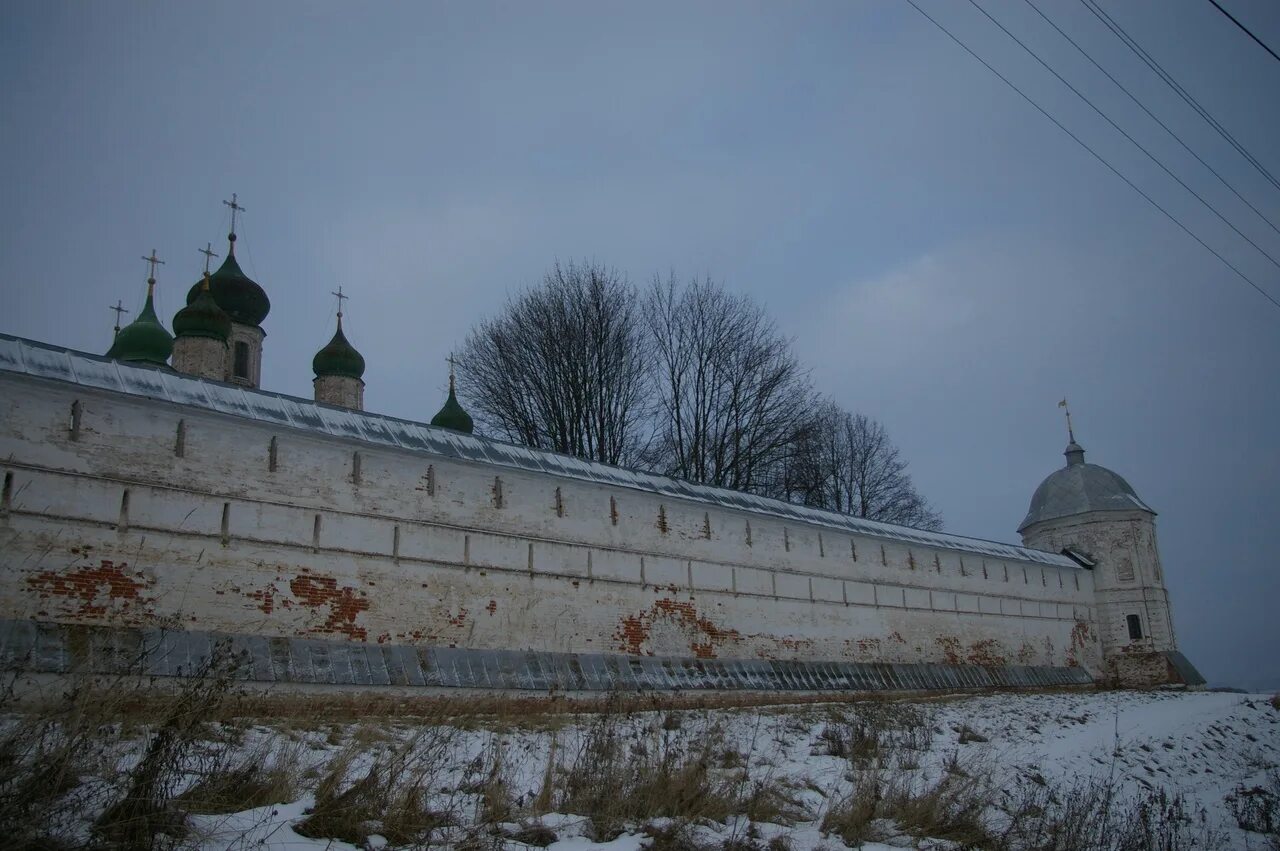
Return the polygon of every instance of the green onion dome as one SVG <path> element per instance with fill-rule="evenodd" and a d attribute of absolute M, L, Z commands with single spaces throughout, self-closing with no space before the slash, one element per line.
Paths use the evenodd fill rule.
<path fill-rule="evenodd" d="M 473 421 L 471 417 L 462 407 L 456 399 L 454 378 L 451 373 L 448 398 L 444 405 L 431 421 L 431 425 L 469 434 L 473 432 Z"/>
<path fill-rule="evenodd" d="M 173 320 L 173 329 L 176 337 L 207 337 L 226 342 L 231 334 L 231 319 L 217 304 L 210 291 L 209 276 L 206 276 L 195 299 L 178 311 Z"/>
<path fill-rule="evenodd" d="M 236 236 L 234 232 L 228 235 L 229 245 L 228 255 L 221 267 L 210 276 L 210 290 L 216 303 L 234 322 L 257 326 L 265 319 L 270 309 L 270 302 L 264 290 L 242 271 L 234 255 Z M 196 300 L 203 285 L 203 278 L 188 291 L 187 304 L 192 305 Z"/>
<path fill-rule="evenodd" d="M 327 376 L 340 376 L 361 379 L 366 367 L 364 358 L 348 341 L 343 332 L 340 313 L 339 313 L 336 331 L 331 341 L 313 357 L 313 370 L 317 378 Z"/>
<path fill-rule="evenodd" d="M 144 307 L 136 319 L 120 331 L 108 352 L 108 356 L 119 360 L 165 366 L 173 350 L 173 338 L 156 316 L 153 297 L 155 280 L 151 277 L 148 281 L 148 292 Z"/>

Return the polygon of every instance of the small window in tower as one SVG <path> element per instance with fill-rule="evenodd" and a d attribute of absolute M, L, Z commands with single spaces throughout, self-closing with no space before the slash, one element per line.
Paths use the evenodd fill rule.
<path fill-rule="evenodd" d="M 1136 614 L 1129 614 L 1127 618 L 1128 631 L 1130 640 L 1141 640 L 1143 636 L 1140 617 Z"/>
<path fill-rule="evenodd" d="M 236 378 L 248 379 L 250 376 L 250 355 L 248 342 L 242 341 L 236 341 L 234 345 L 234 351 L 233 374 Z"/>

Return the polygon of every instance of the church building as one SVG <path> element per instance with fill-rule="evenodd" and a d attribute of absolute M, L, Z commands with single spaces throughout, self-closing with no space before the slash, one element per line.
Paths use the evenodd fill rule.
<path fill-rule="evenodd" d="M 341 291 L 333 336 L 313 357 L 313 399 L 296 398 L 260 387 L 270 298 L 236 261 L 235 196 L 225 257 L 191 286 L 168 331 L 154 304 L 158 259 L 152 251 L 146 299 L 135 320 L 119 330 L 104 356 L 0 334 L 0 663 L 29 679 L 80 671 L 184 677 L 228 657 L 245 683 L 283 689 L 487 688 L 569 692 L 613 689 L 820 690 L 931 690 L 1005 687 L 1202 685 L 1204 681 L 1178 649 L 1151 509 L 1120 474 L 1088 462 L 1072 432 L 1063 465 L 1036 487 L 1016 545 L 897 526 L 504 443 L 475 435 L 450 378 L 448 397 L 429 424 L 364 412 L 365 360 L 344 334 Z"/>

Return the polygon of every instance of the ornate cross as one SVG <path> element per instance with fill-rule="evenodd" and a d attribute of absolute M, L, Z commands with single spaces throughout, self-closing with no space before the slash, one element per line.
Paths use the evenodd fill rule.
<path fill-rule="evenodd" d="M 211 243 L 207 243 L 205 249 L 198 249 L 199 252 L 205 255 L 205 267 L 204 272 L 206 276 L 209 274 L 209 268 L 211 259 L 220 256 L 211 250 Z"/>
<path fill-rule="evenodd" d="M 346 301 L 350 297 L 343 294 L 341 285 L 339 285 L 338 290 L 330 293 L 338 299 L 338 305 L 337 316 L 339 319 L 343 316 L 342 303 L 345 299 Z"/>
<path fill-rule="evenodd" d="M 454 378 L 456 365 L 458 361 L 453 353 L 451 352 L 447 359 L 450 369 L 450 380 L 452 385 Z"/>
<path fill-rule="evenodd" d="M 119 299 L 116 306 L 111 306 L 109 309 L 116 312 L 116 322 L 114 330 L 118 334 L 121 327 L 121 314 L 131 312 L 127 309 L 123 308 L 121 299 L 120 301 Z"/>
<path fill-rule="evenodd" d="M 230 207 L 232 212 L 231 217 L 231 232 L 235 232 L 236 213 L 246 211 L 246 209 L 238 204 L 237 194 L 233 193 L 231 201 L 224 200 L 221 202 Z"/>
<path fill-rule="evenodd" d="M 155 277 L 156 265 L 164 265 L 165 261 L 160 260 L 157 256 L 154 248 L 149 257 L 145 256 L 141 257 L 149 264 L 149 270 L 148 281 L 153 284 Z"/>

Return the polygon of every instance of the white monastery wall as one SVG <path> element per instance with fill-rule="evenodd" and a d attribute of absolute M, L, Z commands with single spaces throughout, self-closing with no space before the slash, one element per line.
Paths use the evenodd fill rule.
<path fill-rule="evenodd" d="M 1101 666 L 1089 571 L 918 545 L 629 489 L 370 444 L 67 383 L 0 374 L 0 464 L 6 481 L 0 519 L 0 617 L 76 623 L 147 625 L 176 622 L 189 629 L 449 646 L 711 657 L 870 661 Z"/>

